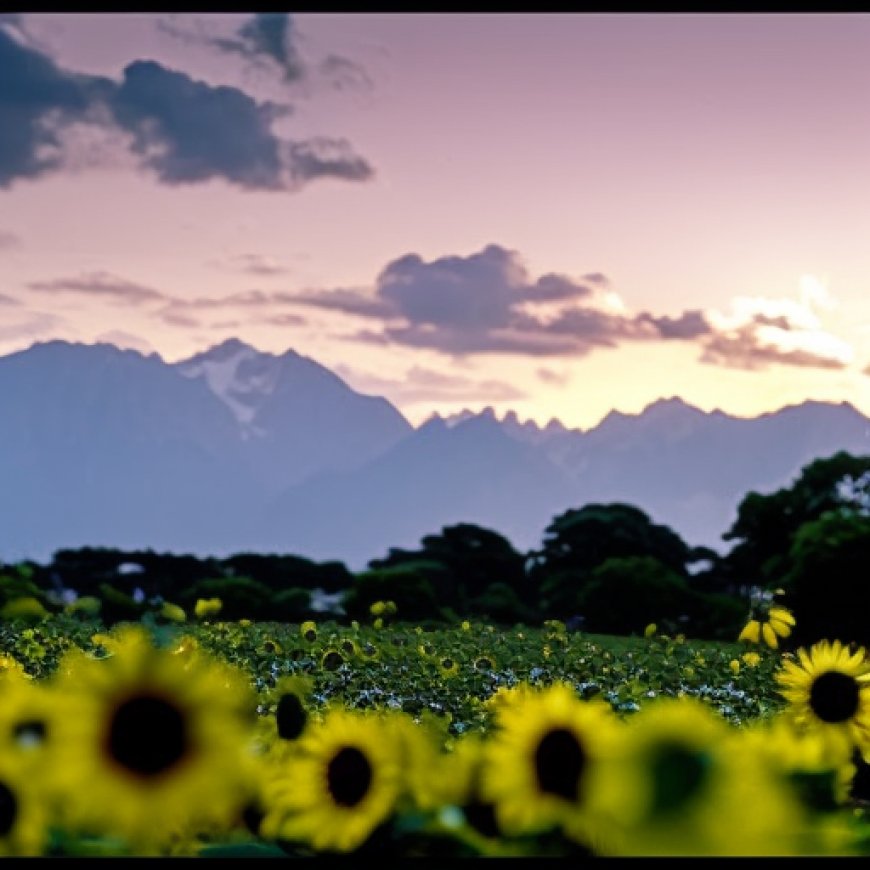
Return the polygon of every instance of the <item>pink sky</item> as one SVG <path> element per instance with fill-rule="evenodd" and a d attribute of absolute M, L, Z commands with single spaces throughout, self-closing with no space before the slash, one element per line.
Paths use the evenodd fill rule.
<path fill-rule="evenodd" d="M 411 419 L 489 405 L 544 422 L 554 416 L 574 426 L 591 426 L 612 408 L 635 412 L 658 397 L 678 395 L 703 408 L 750 416 L 809 398 L 850 402 L 870 414 L 870 206 L 870 113 L 870 14 L 295 14 L 277 44 L 246 15 L 119 15 L 115 14 L 0 16 L 0 94 L 0 355 L 52 338 L 128 343 L 177 360 L 233 335 L 272 353 L 292 348 L 338 371 L 356 389 L 386 395 Z M 263 157 L 273 146 L 283 149 L 279 172 Z M 25 130 L 20 142 L 5 131 Z"/>

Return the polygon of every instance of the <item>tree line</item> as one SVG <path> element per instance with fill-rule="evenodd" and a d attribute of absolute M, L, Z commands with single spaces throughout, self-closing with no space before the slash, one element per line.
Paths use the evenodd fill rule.
<path fill-rule="evenodd" d="M 239 553 L 226 558 L 89 547 L 57 550 L 49 563 L 0 564 L 0 612 L 8 615 L 22 599 L 34 599 L 47 611 L 97 612 L 107 624 L 158 612 L 167 600 L 192 613 L 198 599 L 221 599 L 221 619 L 296 621 L 327 616 L 339 620 L 370 620 L 373 603 L 394 601 L 395 618 L 419 623 L 482 619 L 513 625 L 560 619 L 569 627 L 595 633 L 634 634 L 654 621 L 660 630 L 702 639 L 733 640 L 746 620 L 751 590 L 783 589 L 782 601 L 796 615 L 795 643 L 808 643 L 826 637 L 864 644 L 870 641 L 864 606 L 870 566 L 870 457 L 841 452 L 806 464 L 792 484 L 767 495 L 751 491 L 740 501 L 734 523 L 721 537 L 732 546 L 724 556 L 709 548 L 689 546 L 671 527 L 656 523 L 641 508 L 623 503 L 589 504 L 567 510 L 551 519 L 539 547 L 522 553 L 497 531 L 463 521 L 423 537 L 416 549 L 391 548 L 384 557 L 371 560 L 364 571 L 352 572 L 340 561 L 317 562 L 298 555 Z"/>

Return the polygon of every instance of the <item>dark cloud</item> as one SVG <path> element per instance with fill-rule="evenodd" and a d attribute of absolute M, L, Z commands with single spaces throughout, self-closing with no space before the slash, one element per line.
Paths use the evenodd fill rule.
<path fill-rule="evenodd" d="M 108 80 L 72 74 L 62 70 L 48 57 L 16 40 L 5 28 L 0 28 L 0 68 L 2 75 L 0 88 L 0 188 L 8 187 L 15 179 L 34 178 L 60 167 L 62 162 L 60 132 L 67 124 L 89 120 L 96 102 L 109 84 Z"/>
<path fill-rule="evenodd" d="M 487 329 L 473 331 L 413 324 L 405 327 L 387 327 L 382 336 L 387 342 L 440 351 L 455 356 L 488 353 L 516 354 L 536 357 L 578 355 L 588 352 L 591 347 L 589 343 L 583 344 L 570 337 L 561 337 L 550 335 L 545 332 L 527 332 L 511 329 Z M 358 333 L 356 337 L 365 340 L 365 333 Z"/>
<path fill-rule="evenodd" d="M 483 353 L 508 353 L 539 357 L 586 354 L 597 347 L 615 347 L 620 341 L 694 337 L 701 325 L 696 312 L 688 312 L 679 318 L 630 317 L 594 305 L 608 280 L 601 274 L 591 274 L 582 282 L 550 272 L 533 281 L 516 252 L 493 244 L 469 256 L 446 256 L 427 262 L 416 254 L 408 254 L 391 261 L 377 277 L 374 295 L 348 290 L 309 292 L 295 296 L 298 304 L 327 308 L 385 322 L 382 334 L 360 331 L 351 336 L 354 340 L 386 342 L 431 349 L 458 356 Z M 545 304 L 558 310 L 548 316 L 530 313 L 529 308 Z"/>
<path fill-rule="evenodd" d="M 637 321 L 649 324 L 657 330 L 659 335 L 663 339 L 692 339 L 712 333 L 712 328 L 701 310 L 689 310 L 675 318 L 664 316 L 657 317 L 645 312 L 638 315 Z"/>
<path fill-rule="evenodd" d="M 20 301 L 14 298 L 4 294 L 0 293 L 0 305 L 5 306 L 16 306 L 21 305 Z"/>
<path fill-rule="evenodd" d="M 19 247 L 21 243 L 20 238 L 13 233 L 0 230 L 0 251 L 13 249 Z"/>
<path fill-rule="evenodd" d="M 272 130 L 274 122 L 292 110 L 272 102 L 258 102 L 237 87 L 213 86 L 150 60 L 137 60 L 125 67 L 120 84 L 109 79 L 74 74 L 61 70 L 48 56 L 18 41 L 0 27 L 0 68 L 3 72 L 0 105 L 0 187 L 9 186 L 15 179 L 34 178 L 64 165 L 62 133 L 76 123 L 124 131 L 131 136 L 130 148 L 139 158 L 141 166 L 154 172 L 160 182 L 172 185 L 199 183 L 218 178 L 249 190 L 295 190 L 312 180 L 327 177 L 364 182 L 375 174 L 370 164 L 343 139 L 322 137 L 297 141 L 279 138 Z M 256 31 L 265 51 L 273 24 Z"/>
<path fill-rule="evenodd" d="M 119 278 L 104 272 L 97 272 L 74 278 L 62 278 L 49 281 L 30 282 L 27 286 L 31 291 L 54 294 L 75 293 L 117 300 L 126 304 L 134 305 L 165 300 L 166 295 L 155 289 Z"/>
<path fill-rule="evenodd" d="M 310 291 L 294 294 L 283 300 L 297 304 L 341 312 L 357 316 L 368 317 L 387 320 L 398 316 L 394 308 L 391 304 L 380 299 L 351 290 L 343 289 L 324 291 Z"/>
<path fill-rule="evenodd" d="M 157 312 L 158 318 L 168 325 L 186 328 L 199 328 L 204 325 L 202 321 L 187 315 L 177 313 L 170 311 Z"/>
<path fill-rule="evenodd" d="M 845 369 L 846 364 L 836 359 L 814 353 L 804 349 L 784 349 L 762 342 L 754 331 L 753 325 L 749 324 L 738 329 L 713 335 L 704 342 L 700 362 L 745 370 L 761 370 L 771 363 L 795 366 L 829 369 Z"/>
<path fill-rule="evenodd" d="M 298 36 L 292 16 L 285 12 L 255 14 L 237 29 L 231 37 L 212 36 L 205 28 L 202 20 L 196 20 L 188 27 L 178 25 L 170 19 L 157 21 L 158 29 L 187 43 L 208 45 L 224 53 L 238 55 L 255 66 L 277 68 L 287 82 L 302 79 L 306 74 L 306 67 L 298 47 Z"/>
<path fill-rule="evenodd" d="M 373 89 L 374 85 L 372 80 L 364 68 L 359 64 L 347 58 L 334 54 L 330 54 L 318 64 L 318 72 L 327 79 L 334 89 L 341 91 L 348 90 L 361 90 L 368 91 Z"/>
<path fill-rule="evenodd" d="M 309 140 L 284 143 L 283 150 L 284 160 L 291 179 L 297 183 L 303 183 L 317 178 L 332 177 L 352 181 L 366 181 L 373 177 L 374 169 L 365 159 L 355 154 L 348 140 L 326 137 L 316 137 Z"/>

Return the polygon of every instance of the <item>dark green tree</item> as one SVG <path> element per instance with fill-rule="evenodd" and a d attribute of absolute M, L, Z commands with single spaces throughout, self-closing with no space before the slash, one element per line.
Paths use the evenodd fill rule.
<path fill-rule="evenodd" d="M 377 601 L 394 601 L 397 608 L 396 620 L 415 620 L 442 619 L 444 606 L 430 580 L 422 573 L 406 565 L 373 569 L 357 574 L 354 585 L 344 594 L 343 605 L 348 618 L 362 620 L 370 619 L 370 606 Z"/>
<path fill-rule="evenodd" d="M 817 519 L 806 522 L 797 530 L 788 553 L 791 564 L 783 582 L 788 592 L 788 601 L 796 620 L 793 636 L 794 642 L 806 645 L 822 639 L 852 642 L 862 645 L 870 644 L 870 621 L 867 616 L 867 603 L 870 592 L 870 517 L 849 509 L 827 511 Z"/>
<path fill-rule="evenodd" d="M 370 561 L 369 567 L 376 569 L 411 565 L 429 578 L 443 604 L 465 615 L 483 615 L 480 609 L 491 584 L 501 584 L 509 588 L 525 612 L 534 601 L 533 588 L 529 582 L 525 570 L 525 558 L 504 536 L 493 530 L 471 523 L 459 523 L 443 527 L 440 533 L 423 536 L 419 550 L 391 549 L 385 558 Z"/>
<path fill-rule="evenodd" d="M 577 610 L 586 618 L 585 629 L 594 632 L 620 634 L 642 633 L 646 625 L 656 622 L 660 627 L 665 620 L 676 623 L 691 610 L 691 591 L 682 576 L 653 557 L 648 556 L 611 557 L 591 570 L 590 579 L 577 593 Z"/>
<path fill-rule="evenodd" d="M 576 613 L 579 593 L 590 580 L 594 569 L 612 558 L 651 557 L 683 579 L 687 577 L 687 565 L 692 558 L 692 549 L 669 527 L 654 523 L 646 513 L 635 506 L 621 503 L 591 504 L 578 509 L 570 509 L 554 518 L 545 531 L 542 549 L 530 553 L 529 574 L 538 591 L 540 607 L 545 617 L 565 619 Z"/>
<path fill-rule="evenodd" d="M 732 526 L 723 536 L 723 540 L 736 542 L 723 560 L 722 569 L 732 586 L 745 585 L 780 586 L 790 569 L 790 549 L 797 531 L 805 523 L 816 520 L 828 511 L 850 506 L 859 512 L 867 510 L 867 476 L 870 471 L 870 456 L 855 456 L 843 450 L 829 457 L 817 459 L 805 466 L 793 484 L 766 495 L 755 492 L 748 493 L 738 506 L 737 518 Z"/>

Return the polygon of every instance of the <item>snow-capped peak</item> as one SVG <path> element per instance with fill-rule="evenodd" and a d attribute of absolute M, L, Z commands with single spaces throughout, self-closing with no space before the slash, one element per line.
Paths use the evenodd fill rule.
<path fill-rule="evenodd" d="M 280 369 L 280 360 L 273 355 L 261 352 L 237 339 L 229 339 L 221 344 L 178 364 L 178 370 L 185 376 L 191 378 L 204 378 L 211 391 L 230 408 L 239 423 L 248 426 L 252 423 L 262 398 L 271 394 L 275 387 Z"/>

